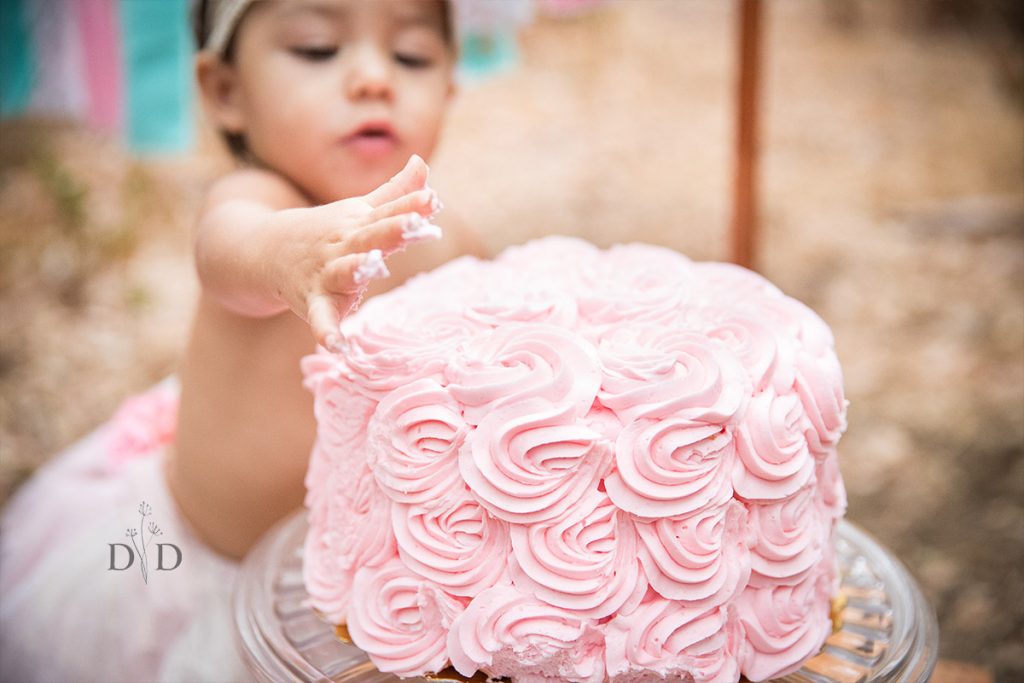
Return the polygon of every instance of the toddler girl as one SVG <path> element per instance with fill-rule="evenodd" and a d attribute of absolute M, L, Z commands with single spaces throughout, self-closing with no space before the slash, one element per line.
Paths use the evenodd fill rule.
<path fill-rule="evenodd" d="M 0 680 L 223 681 L 248 679 L 235 649 L 229 602 L 240 559 L 269 526 L 302 504 L 306 468 L 315 429 L 311 398 L 302 387 L 298 360 L 319 345 L 336 346 L 339 321 L 361 299 L 471 249 L 472 241 L 450 224 L 444 241 L 430 219 L 442 206 L 427 184 L 428 166 L 453 89 L 454 52 L 448 5 L 440 0 L 205 0 L 195 8 L 200 51 L 196 61 L 197 82 L 208 113 L 244 166 L 213 184 L 196 222 L 195 257 L 202 290 L 180 375 L 122 406 L 115 418 L 40 470 L 7 506 L 0 542 Z"/>

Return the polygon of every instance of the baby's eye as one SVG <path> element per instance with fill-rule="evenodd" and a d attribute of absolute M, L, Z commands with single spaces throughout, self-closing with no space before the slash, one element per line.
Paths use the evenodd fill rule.
<path fill-rule="evenodd" d="M 338 47 L 328 46 L 321 47 L 294 47 L 289 49 L 291 53 L 303 59 L 310 61 L 326 61 L 334 57 L 338 51 Z"/>
<path fill-rule="evenodd" d="M 394 57 L 398 63 L 406 67 L 417 69 L 430 67 L 432 63 L 431 59 L 408 53 L 395 53 Z"/>

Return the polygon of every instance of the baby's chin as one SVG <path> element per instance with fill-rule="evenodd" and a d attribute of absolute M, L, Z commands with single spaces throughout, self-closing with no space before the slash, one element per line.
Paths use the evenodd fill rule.
<path fill-rule="evenodd" d="M 405 155 L 400 159 L 396 158 L 371 164 L 346 164 L 344 168 L 314 178 L 298 179 L 293 180 L 311 198 L 318 204 L 327 203 L 347 198 L 366 195 L 385 183 L 400 171 L 408 161 L 409 155 Z"/>
<path fill-rule="evenodd" d="M 321 205 L 349 198 L 362 196 L 368 193 L 388 180 L 391 176 L 384 174 L 383 179 L 378 181 L 353 178 L 347 182 L 335 182 L 327 183 L 310 180 L 305 181 L 297 178 L 288 179 L 306 196 L 312 205 Z"/>

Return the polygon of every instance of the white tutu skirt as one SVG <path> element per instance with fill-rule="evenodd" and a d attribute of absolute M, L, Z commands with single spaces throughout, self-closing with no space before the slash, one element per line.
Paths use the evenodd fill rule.
<path fill-rule="evenodd" d="M 205 547 L 181 515 L 167 487 L 163 466 L 173 434 L 178 392 L 173 382 L 166 382 L 143 395 L 128 400 L 115 418 L 46 464 L 17 493 L 5 509 L 0 524 L 0 680 L 62 682 L 168 681 L 225 683 L 250 680 L 236 648 L 230 600 L 239 564 Z"/>

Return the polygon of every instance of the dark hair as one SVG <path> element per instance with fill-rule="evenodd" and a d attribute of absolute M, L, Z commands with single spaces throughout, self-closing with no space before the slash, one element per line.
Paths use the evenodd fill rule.
<path fill-rule="evenodd" d="M 192 25 L 196 48 L 200 50 L 204 49 L 212 31 L 212 13 L 213 5 L 219 0 L 195 0 L 192 4 Z M 232 156 L 239 161 L 247 161 L 251 159 L 244 135 L 220 130 L 220 134 Z M 221 57 L 227 64 L 233 63 L 237 30 L 232 32 Z M 239 19 L 236 26 L 240 24 L 248 10 Z"/>

